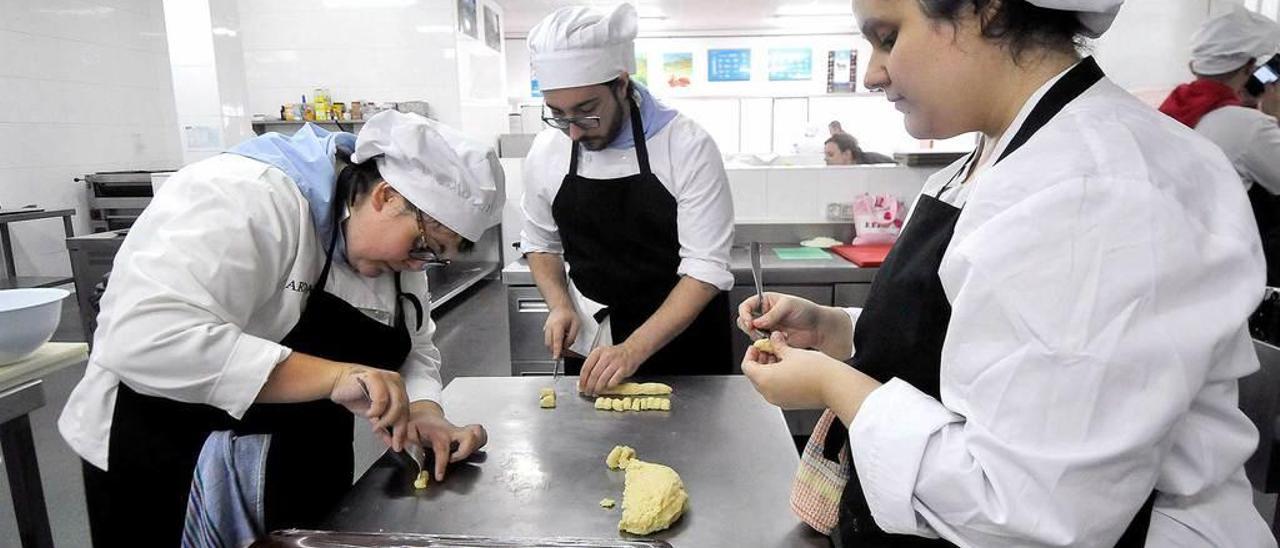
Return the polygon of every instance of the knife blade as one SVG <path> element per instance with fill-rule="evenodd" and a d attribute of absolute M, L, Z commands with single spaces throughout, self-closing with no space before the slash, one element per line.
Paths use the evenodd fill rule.
<path fill-rule="evenodd" d="M 751 265 L 751 271 L 755 287 L 757 300 L 756 305 L 753 310 L 753 318 L 758 318 L 764 314 L 764 302 L 762 277 L 761 254 L 761 246 L 760 242 L 751 242 L 749 245 L 749 253 Z M 769 333 L 767 330 L 753 329 L 751 335 L 752 339 L 756 340 L 769 337 Z"/>
<path fill-rule="evenodd" d="M 421 472 L 425 470 L 424 468 L 426 460 L 425 450 L 418 444 L 406 444 L 404 448 L 403 454 L 409 457 L 417 467 L 417 472 Z M 356 380 L 360 387 L 366 400 L 372 404 L 372 399 L 364 379 L 357 377 Z M 381 431 L 389 436 L 393 435 L 391 431 L 385 427 L 381 427 Z"/>

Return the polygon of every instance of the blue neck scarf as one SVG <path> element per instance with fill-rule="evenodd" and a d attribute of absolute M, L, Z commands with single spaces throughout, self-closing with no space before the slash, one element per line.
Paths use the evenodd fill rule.
<path fill-rule="evenodd" d="M 645 86 L 633 80 L 632 83 L 640 113 L 646 141 L 650 139 L 664 128 L 678 115 L 678 111 L 663 104 L 654 97 Z M 618 134 L 608 147 L 614 149 L 629 149 L 635 146 L 631 125 L 630 116 L 624 116 L 623 123 Z"/>
<path fill-rule="evenodd" d="M 313 124 L 306 124 L 291 137 L 272 132 L 253 138 L 232 148 L 228 152 L 263 162 L 278 168 L 291 178 L 307 201 L 314 226 L 323 246 L 327 246 L 339 221 L 335 218 L 332 201 L 337 182 L 337 175 L 334 168 L 335 152 L 339 146 L 347 150 L 354 149 L 356 138 L 354 134 L 343 132 L 330 132 Z M 334 255 L 345 262 L 345 243 L 340 232 Z"/>

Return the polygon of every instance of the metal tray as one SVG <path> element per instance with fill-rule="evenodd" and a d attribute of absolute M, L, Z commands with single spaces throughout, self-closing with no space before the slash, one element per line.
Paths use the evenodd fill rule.
<path fill-rule="evenodd" d="M 271 533 L 268 538 L 253 544 L 253 548 L 354 548 L 377 547 L 414 548 L 672 548 L 670 544 L 662 540 L 585 538 L 575 537 L 500 537 L 403 533 L 372 533 L 323 531 L 290 529 Z"/>

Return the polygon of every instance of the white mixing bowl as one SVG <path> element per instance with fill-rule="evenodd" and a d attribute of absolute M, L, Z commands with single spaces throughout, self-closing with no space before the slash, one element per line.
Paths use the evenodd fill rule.
<path fill-rule="evenodd" d="M 0 290 L 0 366 L 15 362 L 32 353 L 51 338 L 59 323 L 61 312 L 61 301 L 71 293 L 63 289 L 49 288 L 31 288 L 25 289 Z"/>

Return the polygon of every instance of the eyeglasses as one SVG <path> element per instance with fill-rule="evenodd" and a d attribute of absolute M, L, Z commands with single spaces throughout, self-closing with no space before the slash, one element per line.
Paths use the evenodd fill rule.
<path fill-rule="evenodd" d="M 414 213 L 418 229 L 418 235 L 413 247 L 409 253 L 410 259 L 424 262 L 426 266 L 445 266 L 450 264 L 450 260 L 441 256 L 435 249 L 431 248 L 428 244 L 426 227 L 423 214 L 419 211 Z"/>
<path fill-rule="evenodd" d="M 601 117 L 592 115 L 592 116 L 560 117 L 543 116 L 542 119 L 546 124 L 554 128 L 562 130 L 567 130 L 571 125 L 575 125 L 581 129 L 588 130 L 598 128 L 601 123 Z"/>

